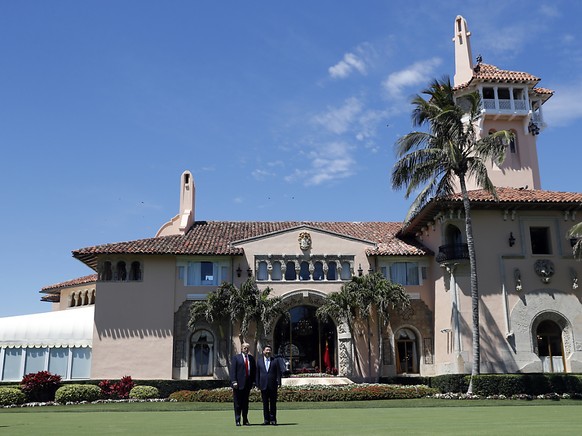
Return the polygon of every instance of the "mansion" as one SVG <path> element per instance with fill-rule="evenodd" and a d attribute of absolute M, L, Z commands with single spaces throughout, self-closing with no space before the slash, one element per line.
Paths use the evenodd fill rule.
<path fill-rule="evenodd" d="M 266 341 L 288 361 L 290 372 L 320 372 L 327 362 L 343 376 L 355 380 L 376 381 L 381 377 L 470 373 L 472 360 L 472 335 L 470 278 L 463 205 L 460 193 L 431 200 L 407 222 L 322 222 L 290 221 L 272 222 L 200 221 L 195 218 L 195 185 L 193 175 L 187 170 L 180 177 L 178 214 L 162 225 L 153 238 L 74 249 L 73 256 L 88 266 L 89 275 L 42 288 L 41 293 L 53 310 L 42 314 L 0 318 L 0 381 L 20 380 L 24 374 L 45 369 L 69 379 L 117 379 L 129 374 L 135 379 L 163 379 L 228 378 L 230 358 L 241 349 L 235 322 L 202 322 L 188 329 L 189 310 L 193 302 L 203 300 L 224 281 L 239 286 L 252 276 L 261 290 L 269 286 L 291 316 L 275 320 L 252 354 L 257 355 Z M 478 90 L 482 99 L 481 136 L 501 129 L 514 132 L 503 165 L 489 164 L 489 176 L 497 188 L 498 200 L 473 185 L 469 194 L 479 277 L 481 373 L 582 372 L 582 290 L 579 286 L 582 263 L 573 258 L 568 230 L 582 218 L 582 193 L 544 191 L 541 187 L 536 139 L 545 126 L 541 108 L 554 92 L 538 86 L 540 79 L 528 73 L 505 70 L 473 59 L 467 22 L 459 15 L 454 22 L 455 69 L 454 84 L 458 98 Z M 342 319 L 319 320 L 314 314 L 327 295 L 340 290 L 351 278 L 377 271 L 393 282 L 403 285 L 411 300 L 410 309 L 403 313 L 392 312 L 387 327 L 376 318 L 370 319 L 371 334 L 351 333 Z"/>

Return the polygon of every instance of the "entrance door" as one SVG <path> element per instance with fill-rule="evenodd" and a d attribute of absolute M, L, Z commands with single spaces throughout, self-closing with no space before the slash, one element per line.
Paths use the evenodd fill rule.
<path fill-rule="evenodd" d="M 538 352 L 539 357 L 542 360 L 543 372 L 565 372 L 565 365 L 563 355 L 563 351 L 562 332 L 560 327 L 554 322 L 550 320 L 547 320 L 540 323 L 537 329 L 536 335 Z"/>
<path fill-rule="evenodd" d="M 333 369 L 337 368 L 336 351 L 336 326 L 329 317 L 321 322 L 315 315 L 317 307 L 309 306 L 297 306 L 289 310 L 290 319 L 282 318 L 276 325 L 274 333 L 274 349 L 277 354 L 284 357 L 289 366 L 289 370 L 293 373 L 333 373 Z"/>
<path fill-rule="evenodd" d="M 397 373 L 403 373 L 410 374 L 419 372 L 418 357 L 418 351 L 416 336 L 410 329 L 400 329 L 396 335 L 397 369 Z"/>

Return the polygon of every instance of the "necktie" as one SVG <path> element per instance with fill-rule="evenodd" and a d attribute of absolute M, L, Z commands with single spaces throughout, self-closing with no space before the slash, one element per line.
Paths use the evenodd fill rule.
<path fill-rule="evenodd" d="M 266 360 L 266 370 L 269 371 L 270 365 L 270 360 L 268 357 Z"/>
<path fill-rule="evenodd" d="M 245 374 L 247 378 L 249 375 L 248 356 L 247 358 L 246 354 L 244 357 L 245 361 Z"/>

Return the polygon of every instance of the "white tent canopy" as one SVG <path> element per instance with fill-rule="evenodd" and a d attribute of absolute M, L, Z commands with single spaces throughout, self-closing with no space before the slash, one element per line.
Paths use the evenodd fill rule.
<path fill-rule="evenodd" d="M 9 348 L 40 348 L 47 347 L 51 348 L 66 347 L 92 347 L 92 341 L 94 318 L 94 306 L 81 307 L 58 311 L 34 314 L 0 318 L 0 347 Z"/>

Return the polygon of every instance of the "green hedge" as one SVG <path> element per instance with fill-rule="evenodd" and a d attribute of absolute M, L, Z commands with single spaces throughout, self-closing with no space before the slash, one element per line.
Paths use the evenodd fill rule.
<path fill-rule="evenodd" d="M 134 386 L 131 390 L 129 394 L 129 398 L 132 399 L 146 400 L 147 399 L 155 399 L 160 398 L 159 390 L 155 387 L 151 386 L 137 385 L 139 386 Z"/>
<path fill-rule="evenodd" d="M 20 389 L 12 387 L 0 387 L 0 406 L 6 406 L 23 404 L 26 400 L 26 396 Z"/>
<path fill-rule="evenodd" d="M 538 395 L 550 393 L 565 394 L 578 394 L 582 393 L 582 375 L 566 374 L 510 374 L 500 375 L 486 374 L 475 376 L 473 382 L 473 393 L 484 396 L 501 395 L 509 396 L 522 394 L 533 395 Z"/>
<path fill-rule="evenodd" d="M 84 402 L 82 401 L 91 402 L 101 398 L 101 390 L 98 386 L 90 384 L 68 384 L 61 387 L 55 392 L 55 401 L 59 403 L 64 404 L 71 402 Z"/>
<path fill-rule="evenodd" d="M 378 384 L 355 384 L 342 386 L 300 386 L 294 387 L 286 386 L 279 388 L 278 400 L 282 402 L 337 401 L 356 401 L 386 399 L 402 399 L 419 398 L 434 394 L 436 390 L 423 385 L 409 386 Z M 186 390 L 176 392 L 170 395 L 171 399 L 182 402 L 232 402 L 232 388 L 221 388 L 221 389 L 192 391 Z M 261 402 L 260 391 L 253 389 L 250 395 L 250 402 Z"/>

